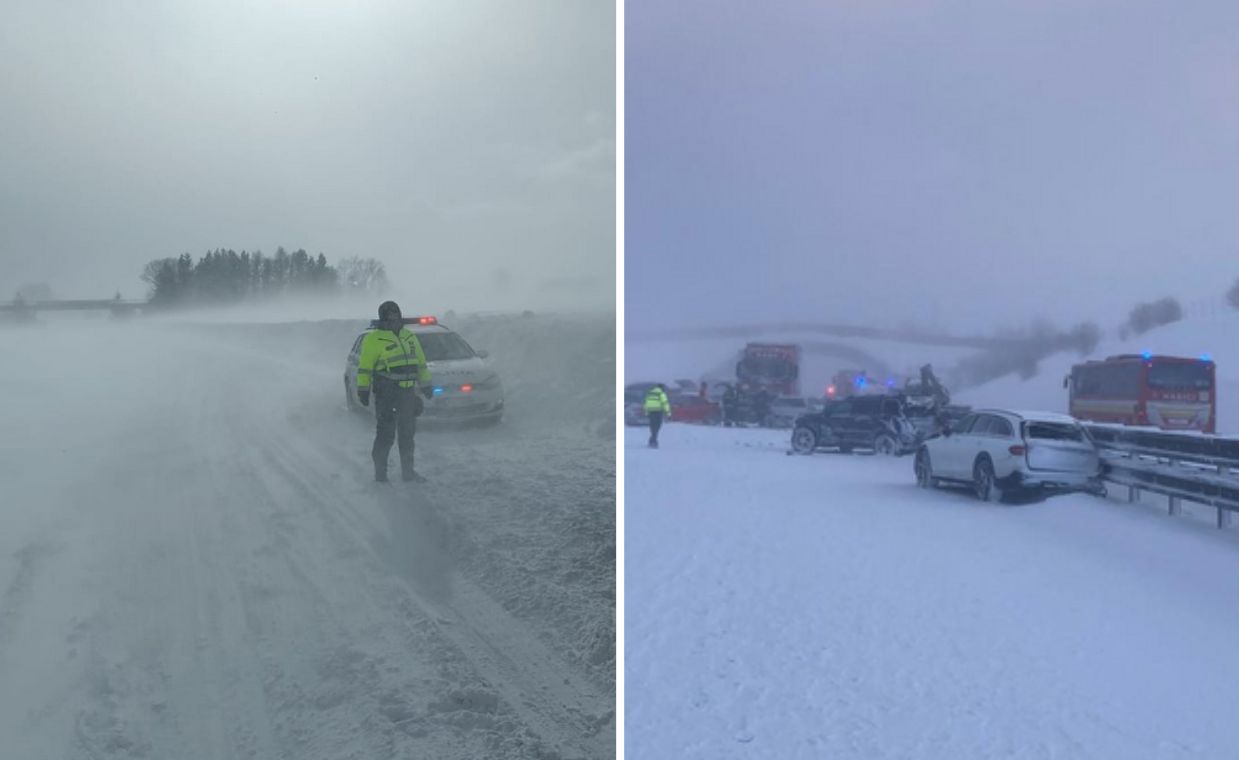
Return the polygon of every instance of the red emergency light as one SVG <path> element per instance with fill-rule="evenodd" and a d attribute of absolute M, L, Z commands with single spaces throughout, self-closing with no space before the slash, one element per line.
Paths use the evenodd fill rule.
<path fill-rule="evenodd" d="M 826 394 L 829 396 L 834 396 L 836 392 L 836 387 L 833 385 L 829 385 L 826 390 Z"/>
<path fill-rule="evenodd" d="M 472 392 L 473 388 L 472 384 L 464 384 L 460 386 L 461 393 L 468 393 Z"/>
<path fill-rule="evenodd" d="M 426 326 L 439 324 L 436 316 L 418 316 L 416 317 L 405 317 L 401 319 L 401 323 L 405 325 L 417 325 Z M 383 324 L 381 320 L 371 320 L 370 324 L 372 328 L 380 328 Z"/>

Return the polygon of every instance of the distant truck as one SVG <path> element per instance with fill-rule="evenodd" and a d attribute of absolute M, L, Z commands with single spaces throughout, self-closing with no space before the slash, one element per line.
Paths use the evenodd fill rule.
<path fill-rule="evenodd" d="M 755 389 L 764 390 L 776 396 L 800 396 L 799 374 L 800 370 L 800 346 L 795 344 L 747 343 L 736 366 L 736 378 L 740 385 Z"/>

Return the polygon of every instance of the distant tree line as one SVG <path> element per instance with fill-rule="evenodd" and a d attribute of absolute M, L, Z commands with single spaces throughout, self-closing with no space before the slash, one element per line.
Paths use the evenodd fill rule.
<path fill-rule="evenodd" d="M 218 249 L 206 253 L 196 261 L 189 254 L 153 260 L 145 266 L 141 278 L 149 287 L 149 299 L 152 306 L 213 305 L 265 300 L 286 295 L 337 294 L 343 292 L 363 292 L 376 295 L 385 292 L 388 286 L 384 265 L 375 259 L 353 257 L 342 260 L 337 266 L 331 266 L 322 252 L 313 258 L 303 249 L 289 252 L 280 246 L 272 257 L 258 251 L 253 252 Z"/>

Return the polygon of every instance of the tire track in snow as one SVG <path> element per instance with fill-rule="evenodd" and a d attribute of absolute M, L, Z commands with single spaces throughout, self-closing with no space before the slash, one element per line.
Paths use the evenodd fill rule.
<path fill-rule="evenodd" d="M 431 598 L 425 586 L 440 587 L 443 580 L 399 575 L 409 599 L 434 625 L 437 633 L 453 644 L 475 668 L 483 681 L 496 691 L 530 729 L 564 757 L 611 757 L 615 747 L 605 729 L 613 719 L 610 696 L 600 693 L 476 585 L 457 574 L 451 577 L 450 599 Z M 324 519 L 336 525 L 388 572 L 393 568 L 390 548 L 379 538 L 383 533 L 352 504 L 359 494 L 342 491 L 339 483 L 322 473 L 332 472 L 333 463 L 322 459 L 321 452 L 291 445 L 288 438 L 276 437 L 265 441 L 286 482 L 299 490 L 306 503 L 315 505 Z M 431 525 L 427 518 L 436 510 L 429 498 L 413 495 L 405 502 L 396 491 L 375 489 L 380 504 L 391 511 L 415 510 L 422 515 L 419 527 Z M 334 467 L 353 459 L 337 452 Z M 417 549 L 435 550 L 424 541 Z M 352 460 L 354 476 L 359 470 Z M 468 693 L 459 698 L 468 702 Z"/>

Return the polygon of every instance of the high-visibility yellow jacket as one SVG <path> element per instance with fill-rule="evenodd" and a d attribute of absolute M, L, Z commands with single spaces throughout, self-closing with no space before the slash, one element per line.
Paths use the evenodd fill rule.
<path fill-rule="evenodd" d="M 428 384 L 431 380 L 431 373 L 427 367 L 423 350 L 417 337 L 408 328 L 402 328 L 398 333 L 383 329 L 374 329 L 366 334 L 362 343 L 358 366 L 357 383 L 358 390 L 370 390 L 373 378 L 383 378 L 397 383 L 400 388 L 415 388 L 419 383 Z"/>
<path fill-rule="evenodd" d="M 665 417 L 670 417 L 671 411 L 669 400 L 665 392 L 660 388 L 656 386 L 649 389 L 645 395 L 644 404 L 644 409 L 647 413 L 659 411 L 663 412 Z"/>

